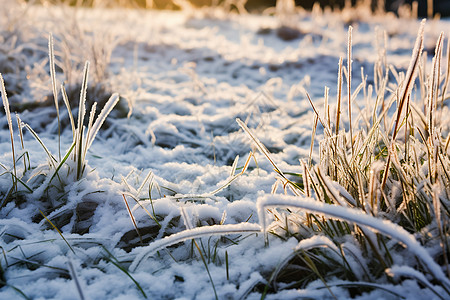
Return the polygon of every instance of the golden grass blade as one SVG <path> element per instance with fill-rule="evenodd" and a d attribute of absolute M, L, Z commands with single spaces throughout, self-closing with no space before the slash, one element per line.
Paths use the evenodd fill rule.
<path fill-rule="evenodd" d="M 450 144 L 450 133 L 447 137 L 446 142 L 444 148 L 444 154 L 447 154 L 448 152 L 448 151 Z"/>
<path fill-rule="evenodd" d="M 425 18 L 421 23 L 416 40 L 411 59 L 404 81 L 404 82 L 401 86 L 401 90 L 399 98 L 397 104 L 397 115 L 395 119 L 395 125 L 393 129 L 391 138 L 393 143 L 397 135 L 399 125 L 401 122 L 401 116 L 406 99 L 410 95 L 415 79 L 420 60 L 420 57 L 423 50 L 424 30 L 425 22 Z M 388 156 L 382 180 L 381 189 L 384 190 L 386 183 L 389 171 L 390 163 L 390 156 Z"/>
<path fill-rule="evenodd" d="M 227 187 L 240 176 L 246 171 L 249 165 L 250 161 L 253 156 L 253 154 L 254 153 L 250 152 L 248 157 L 241 172 L 237 174 L 230 176 L 226 183 L 221 186 L 215 190 L 206 194 L 206 197 L 217 194 L 219 192 Z M 237 160 L 235 160 L 236 165 L 237 164 Z"/>
<path fill-rule="evenodd" d="M 39 211 L 41 214 L 45 219 L 58 233 L 62 238 L 64 241 L 68 246 L 71 251 L 75 254 L 75 252 L 71 245 L 69 243 L 65 238 L 62 233 L 47 217 L 40 209 Z"/>
<path fill-rule="evenodd" d="M 122 194 L 125 205 L 126 205 L 127 211 L 129 215 L 135 229 L 139 237 L 142 246 L 143 245 L 144 245 L 142 238 L 142 237 L 137 226 L 137 224 L 133 215 L 128 204 L 124 194 Z"/>
<path fill-rule="evenodd" d="M 302 178 L 304 187 L 305 194 L 307 197 L 311 197 L 310 178 L 309 180 L 310 176 L 306 163 L 303 161 L 305 160 L 300 159 L 300 162 L 303 169 L 303 174 Z"/>
<path fill-rule="evenodd" d="M 318 111 L 312 101 L 312 100 L 307 92 L 305 92 L 308 99 L 314 111 L 317 116 L 319 121 L 324 128 L 326 134 L 331 137 L 332 135 L 325 123 L 324 120 L 321 119 Z"/>
<path fill-rule="evenodd" d="M 347 68 L 348 75 L 347 80 L 347 85 L 348 101 L 349 127 L 350 139 L 351 145 L 352 157 L 354 157 L 353 132 L 352 134 L 352 97 L 351 88 L 352 66 L 352 33 L 353 29 L 352 26 L 349 26 L 348 33 L 348 47 Z"/>
<path fill-rule="evenodd" d="M 395 140 L 396 136 L 398 132 L 398 127 L 401 122 L 400 118 L 406 99 L 412 90 L 417 73 L 418 68 L 421 54 L 423 50 L 424 32 L 425 18 L 421 23 L 416 40 L 411 59 L 404 81 L 401 86 L 401 90 L 399 96 L 397 107 L 397 115 L 395 120 L 395 126 L 392 132 L 392 140 Z"/>
<path fill-rule="evenodd" d="M 239 156 L 238 154 L 233 162 L 230 173 L 230 177 L 234 176 L 236 171 L 237 166 L 239 158 Z"/>
<path fill-rule="evenodd" d="M 442 31 L 437 41 L 435 51 L 435 55 L 432 60 L 432 66 L 431 75 L 429 80 L 428 91 L 429 91 L 428 96 L 428 111 L 427 109 L 428 114 L 427 118 L 428 124 L 429 136 L 432 136 L 435 128 L 436 122 L 435 118 L 436 118 L 435 114 L 437 106 L 437 99 L 439 90 L 440 74 L 440 69 L 442 49 L 443 37 L 443 33 Z"/>
<path fill-rule="evenodd" d="M 329 96 L 329 88 L 327 87 L 325 87 L 324 92 L 324 118 L 326 121 L 326 123 L 330 132 L 331 132 L 331 122 L 329 112 L 328 96 Z"/>
<path fill-rule="evenodd" d="M 334 204 L 338 204 L 342 206 L 347 207 L 351 204 L 353 206 L 357 205 L 356 204 L 355 200 L 348 197 L 346 198 L 342 197 L 339 192 L 333 185 L 329 178 L 329 177 L 324 176 L 321 171 L 320 168 L 316 168 L 316 174 L 323 187 L 324 187 L 327 192 L 328 197 L 329 197 L 334 200 Z M 346 200 L 348 201 L 344 201 L 344 199 Z"/>
<path fill-rule="evenodd" d="M 139 199 L 136 199 L 136 197 L 130 193 L 125 192 L 123 195 L 126 195 L 132 198 L 136 203 L 136 204 L 131 210 L 132 212 L 136 210 L 138 207 L 142 208 L 145 212 L 151 219 L 155 221 L 156 225 L 157 224 L 160 228 L 161 226 L 158 220 L 157 220 L 155 212 L 153 206 L 153 202 L 151 198 L 149 198 L 149 200 L 152 206 L 153 211 L 153 215 L 151 214 L 143 204 Z"/>
<path fill-rule="evenodd" d="M 285 179 L 287 180 L 287 179 L 283 172 L 278 168 L 276 164 L 271 157 L 269 152 L 268 150 L 260 141 L 250 130 L 244 122 L 242 122 L 238 117 L 236 120 L 239 125 L 255 144 L 259 150 L 263 153 L 272 165 L 277 173 Z"/>
<path fill-rule="evenodd" d="M 337 101 L 335 127 L 335 135 L 338 135 L 339 131 L 340 120 L 341 110 L 342 89 L 342 84 L 343 78 L 342 74 L 343 60 L 342 55 L 339 59 L 338 75 L 337 94 Z"/>
<path fill-rule="evenodd" d="M 318 116 L 316 113 L 314 116 L 313 126 L 311 136 L 311 142 L 309 156 L 309 165 L 312 165 L 312 157 L 314 145 L 315 137 L 316 132 L 318 123 Z"/>
<path fill-rule="evenodd" d="M 447 71 L 446 69 L 444 84 L 442 89 L 442 93 L 441 104 L 443 104 L 447 90 L 449 85 L 450 73 L 450 38 L 448 38 L 447 41 Z"/>

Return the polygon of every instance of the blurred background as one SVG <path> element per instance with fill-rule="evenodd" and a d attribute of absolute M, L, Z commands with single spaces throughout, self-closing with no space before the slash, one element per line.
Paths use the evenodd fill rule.
<path fill-rule="evenodd" d="M 72 5 L 95 6 L 121 6 L 137 8 L 175 9 L 179 9 L 184 4 L 189 3 L 196 7 L 209 6 L 218 6 L 226 4 L 233 6 L 243 4 L 248 11 L 253 12 L 261 12 L 266 8 L 275 6 L 277 0 L 24 0 L 29 2 L 31 1 L 55 4 L 63 2 Z M 434 15 L 438 14 L 442 17 L 450 17 L 450 0 L 295 0 L 296 6 L 300 6 L 310 11 L 316 1 L 322 7 L 342 8 L 346 5 L 356 5 L 363 2 L 369 3 L 374 11 L 380 7 L 387 11 L 396 13 L 399 7 L 403 5 L 412 5 L 413 2 L 416 2 L 418 6 L 418 17 L 422 18 L 432 13 Z"/>

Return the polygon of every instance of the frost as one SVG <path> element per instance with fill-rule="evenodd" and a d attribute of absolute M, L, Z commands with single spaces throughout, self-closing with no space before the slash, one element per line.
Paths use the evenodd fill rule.
<path fill-rule="evenodd" d="M 211 299 L 211 282 L 203 262 L 177 243 L 195 238 L 205 256 L 219 299 L 259 299 L 272 274 L 281 270 L 299 250 L 319 248 L 333 257 L 342 251 L 357 278 L 353 283 L 332 278 L 327 282 L 338 299 L 350 298 L 347 284 L 367 284 L 362 250 L 352 238 L 344 237 L 341 244 L 322 236 L 303 236 L 302 211 L 315 211 L 360 224 L 366 238 L 376 244 L 379 231 L 407 246 L 392 254 L 395 264 L 389 271 L 396 283 L 376 283 L 358 297 L 365 300 L 394 297 L 427 298 L 446 293 L 435 278 L 448 285 L 448 281 L 427 253 L 437 253 L 441 249 L 436 241 L 425 249 L 409 234 L 389 222 L 361 214 L 350 207 L 358 202 L 341 185 L 324 177 L 324 183 L 344 207 L 327 206 L 302 197 L 270 196 L 274 182 L 281 176 L 300 185 L 309 182 L 299 164 L 300 158 L 308 169 L 309 155 L 314 163 L 319 159 L 319 143 L 311 144 L 313 113 L 303 91 L 308 91 L 322 119 L 328 113 L 321 109 L 328 104 L 330 114 L 336 115 L 336 105 L 331 101 L 336 95 L 338 61 L 347 51 L 348 25 L 352 24 L 351 66 L 356 71 L 364 67 L 365 80 L 355 71 L 352 78 L 354 111 L 369 109 L 359 97 L 362 93 L 375 94 L 380 78 L 372 72 L 383 50 L 388 53 L 382 62 L 389 74 L 388 88 L 402 96 L 414 87 L 402 83 L 405 78 L 421 78 L 423 70 L 429 70 L 432 62 L 420 57 L 421 48 L 432 49 L 435 45 L 434 32 L 448 32 L 449 20 L 433 20 L 432 26 L 424 28 L 420 21 L 348 8 L 341 14 L 316 8 L 311 13 L 293 6 L 294 1 L 279 1 L 276 13 L 238 15 L 217 10 L 164 11 L 33 5 L 34 1 L 0 1 L 0 72 L 4 83 L 0 88 L 4 108 L 0 114 L 0 299 L 15 299 L 24 296 L 34 299 L 118 299 L 141 299 L 145 293 L 148 299 Z M 318 279 L 301 288 L 285 288 L 279 281 L 265 299 L 331 298 L 330 293 Z M 267 247 L 262 231 L 279 226 L 265 209 L 280 206 L 301 210 L 296 217 L 283 212 L 276 216 L 287 217 L 290 230 L 302 233 L 281 238 L 271 235 Z M 443 217 L 448 200 L 441 183 L 418 182 L 418 194 L 432 188 L 435 211 L 430 214 Z M 391 210 L 395 211 L 397 198 L 401 196 L 401 184 L 387 182 Z M 414 253 L 422 267 L 431 271 L 425 276 L 407 267 L 412 257 L 402 255 L 407 251 Z M 441 136 L 447 137 L 449 130 L 448 107 L 443 107 Z M 60 162 L 59 147 L 84 160 Z M 411 69 L 410 58 L 418 27 L 421 33 L 412 55 L 423 65 Z M 66 107 L 60 107 L 60 136 L 54 96 L 59 93 Z M 417 164 L 418 172 L 424 177 L 436 168 Z M 413 158 L 420 162 L 435 150 L 430 146 L 430 153 L 421 150 Z M 326 137 L 320 123 L 314 135 L 318 141 Z M 286 41 L 279 37 L 291 33 L 297 39 Z M 388 48 L 383 49 L 382 33 L 385 29 Z M 277 30 L 280 25 L 290 25 L 294 31 Z M 277 192 L 293 193 L 279 183 Z M 407 70 L 407 76 L 390 72 L 394 69 Z M 123 200 L 123 195 L 132 209 L 130 218 Z M 348 118 L 342 114 L 341 129 L 348 125 Z M 329 99 L 324 100 L 324 85 L 329 87 Z M 355 137 L 355 150 L 360 146 L 359 137 Z M 313 196 L 316 192 L 312 185 L 307 193 Z M 14 122 L 12 113 L 16 111 L 19 123 Z M 364 80 L 368 85 L 366 91 L 360 87 Z M 440 47 L 445 64 L 445 47 Z M 14 187 L 15 177 L 23 180 Z M 73 146 L 77 138 L 84 143 Z M 373 177 L 375 187 L 380 178 Z M 447 223 L 438 225 L 444 231 Z"/>
<path fill-rule="evenodd" d="M 259 219 L 262 220 L 261 226 L 265 229 L 264 214 L 265 207 L 297 207 L 305 209 L 309 211 L 322 213 L 329 216 L 355 223 L 359 225 L 367 226 L 379 232 L 395 239 L 406 245 L 410 251 L 414 253 L 424 264 L 434 276 L 448 287 L 450 287 L 450 281 L 444 273 L 439 265 L 435 262 L 426 249 L 422 247 L 415 237 L 399 226 L 387 220 L 378 219 L 367 214 L 359 210 L 322 203 L 310 198 L 297 197 L 280 195 L 267 195 L 260 198 L 257 203 Z"/>

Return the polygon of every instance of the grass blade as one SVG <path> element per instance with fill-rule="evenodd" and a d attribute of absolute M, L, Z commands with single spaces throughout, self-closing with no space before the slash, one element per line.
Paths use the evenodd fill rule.
<path fill-rule="evenodd" d="M 88 134 L 87 139 L 88 140 L 87 145 L 85 151 L 87 151 L 90 147 L 104 121 L 120 99 L 119 94 L 115 93 L 109 98 L 109 99 L 102 110 L 100 114 L 95 122 L 92 127 L 91 134 Z"/>
<path fill-rule="evenodd" d="M 425 18 L 421 23 L 413 51 L 412 56 L 405 78 L 401 87 L 400 97 L 398 98 L 397 107 L 397 115 L 395 119 L 395 124 L 392 133 L 392 142 L 395 140 L 398 132 L 398 128 L 401 121 L 401 116 L 403 109 L 405 103 L 407 98 L 410 94 L 415 81 L 420 60 L 420 57 L 423 50 L 424 30 L 425 22 Z M 384 190 L 386 183 L 390 165 L 390 156 L 388 156 L 384 172 L 381 186 L 381 190 Z"/>
<path fill-rule="evenodd" d="M 75 142 L 76 133 L 76 129 L 74 120 L 70 105 L 70 104 L 65 87 L 63 86 L 65 85 L 61 85 L 61 91 L 63 100 L 67 109 L 71 125 L 73 135 L 73 139 Z"/>
<path fill-rule="evenodd" d="M 82 290 L 81 286 L 74 268 L 72 261 L 69 258 L 68 263 L 70 276 L 71 276 L 75 283 L 80 300 L 84 300 L 85 299 L 84 294 Z"/>
<path fill-rule="evenodd" d="M 125 204 L 129 215 L 131 220 L 132 220 L 133 225 L 139 237 L 142 246 L 143 245 L 144 245 L 141 234 L 140 233 L 138 228 L 134 217 L 131 211 L 124 194 L 122 194 L 123 198 Z"/>
<path fill-rule="evenodd" d="M 10 133 L 11 144 L 13 163 L 14 176 L 17 177 L 16 167 L 15 152 L 14 144 L 12 120 L 10 110 L 9 103 L 7 95 L 3 78 L 2 74 L 0 72 L 0 85 L 2 98 L 3 100 L 3 104 L 7 120 Z M 13 185 L 16 186 L 16 183 L 13 178 Z"/>
<path fill-rule="evenodd" d="M 339 60 L 338 77 L 338 88 L 337 99 L 336 116 L 335 131 L 335 135 L 337 136 L 339 132 L 340 118 L 341 112 L 341 108 L 342 88 L 342 69 L 343 59 L 341 56 Z"/>
<path fill-rule="evenodd" d="M 85 106 L 87 89 L 89 68 L 89 62 L 86 62 L 84 69 L 83 75 L 82 86 L 80 94 L 79 106 L 78 117 L 78 122 L 77 133 L 76 140 L 77 138 L 76 154 L 75 158 L 77 165 L 77 180 L 81 179 L 84 167 L 84 163 L 83 159 L 84 155 L 83 146 L 84 127 L 83 124 L 86 111 Z"/>
<path fill-rule="evenodd" d="M 33 136 L 39 143 L 42 147 L 46 153 L 49 159 L 49 161 L 52 167 L 56 169 L 55 163 L 57 162 L 56 158 L 51 154 L 49 150 L 45 145 L 44 143 L 37 134 L 29 125 L 25 123 L 24 126 Z"/>
<path fill-rule="evenodd" d="M 261 228 L 258 224 L 244 223 L 238 224 L 216 225 L 200 227 L 188 230 L 183 231 L 166 237 L 162 239 L 156 241 L 147 246 L 133 261 L 129 268 L 133 273 L 138 267 L 138 266 L 155 252 L 161 249 L 171 245 L 195 238 L 205 236 L 216 235 L 220 235 L 242 233 L 257 233 L 261 232 Z"/>
<path fill-rule="evenodd" d="M 126 275 L 131 279 L 141 293 L 145 299 L 149 299 L 141 286 L 132 276 L 119 262 L 106 248 L 102 246 L 103 250 L 109 255 L 104 257 L 107 261 L 111 263 L 115 266 Z"/>
<path fill-rule="evenodd" d="M 55 229 L 65 242 L 68 246 L 71 251 L 75 254 L 75 252 L 71 245 L 69 243 L 65 238 L 60 230 L 53 224 L 41 210 L 38 211 L 41 213 L 41 214 L 50 225 Z"/>
<path fill-rule="evenodd" d="M 76 143 L 74 141 L 62 160 L 60 162 L 57 167 L 48 184 L 50 184 L 56 175 L 57 177 L 58 175 L 58 173 L 61 168 L 67 160 L 75 147 Z"/>
<path fill-rule="evenodd" d="M 387 220 L 378 219 L 367 214 L 360 210 L 339 206 L 326 204 L 310 198 L 289 196 L 285 195 L 266 195 L 258 199 L 257 204 L 258 213 L 262 228 L 265 232 L 265 207 L 297 207 L 321 213 L 344 220 L 348 222 L 353 222 L 359 225 L 370 227 L 381 233 L 397 240 L 403 243 L 413 253 L 420 259 L 434 277 L 442 283 L 444 287 L 450 288 L 450 281 L 444 273 L 441 268 L 433 259 L 425 248 L 416 240 L 414 236 L 409 233 L 402 227 Z"/>
<path fill-rule="evenodd" d="M 50 32 L 49 37 L 48 45 L 49 53 L 49 62 L 51 81 L 52 88 L 54 100 L 55 105 L 56 109 L 58 125 L 58 156 L 60 161 L 61 159 L 61 140 L 60 142 L 61 134 L 61 127 L 59 109 L 58 96 L 56 79 L 55 70 L 55 60 L 54 51 L 53 36 Z"/>
<path fill-rule="evenodd" d="M 283 173 L 277 166 L 271 157 L 269 152 L 267 148 L 260 141 L 250 130 L 244 122 L 242 122 L 238 117 L 236 120 L 239 125 L 255 144 L 259 150 L 263 153 L 270 162 L 278 174 L 287 180 L 287 179 Z"/>
<path fill-rule="evenodd" d="M 407 98 L 410 94 L 414 84 L 420 59 L 423 49 L 424 38 L 424 34 L 425 18 L 421 23 L 418 33 L 413 51 L 411 60 L 404 80 L 401 86 L 400 96 L 398 100 L 397 109 L 397 115 L 395 121 L 395 125 L 392 132 L 392 140 L 395 140 L 396 136 L 398 132 L 398 127 L 401 122 L 400 117 L 405 103 Z"/>
<path fill-rule="evenodd" d="M 353 30 L 352 26 L 349 26 L 348 33 L 348 47 L 347 68 L 347 75 L 348 73 L 347 84 L 348 99 L 349 127 L 350 139 L 351 145 L 352 157 L 354 157 L 353 133 L 352 130 L 352 99 L 351 86 L 352 64 L 352 30 Z"/>

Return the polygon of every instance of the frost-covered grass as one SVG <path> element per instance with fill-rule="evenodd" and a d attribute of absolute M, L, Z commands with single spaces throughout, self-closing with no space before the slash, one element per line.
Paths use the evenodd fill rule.
<path fill-rule="evenodd" d="M 257 202 L 259 217 L 263 230 L 284 239 L 295 237 L 300 242 L 293 254 L 271 277 L 271 285 L 276 285 L 280 277 L 291 287 L 301 286 L 310 280 L 319 279 L 326 285 L 329 280 L 336 277 L 342 280 L 341 286 L 360 287 L 359 291 L 377 287 L 366 284 L 395 280 L 402 276 L 414 278 L 432 291 L 435 297 L 445 299 L 450 291 L 448 256 L 448 235 L 450 180 L 449 139 L 448 124 L 444 115 L 448 110 L 443 106 L 447 99 L 450 53 L 447 41 L 446 60 L 443 59 L 444 47 L 443 32 L 438 37 L 430 70 L 426 72 L 423 51 L 425 21 L 423 21 L 416 40 L 407 72 L 397 75 L 395 69 L 389 70 L 383 65 L 384 57 L 380 56 L 374 72 L 380 77 L 373 96 L 371 87 L 364 81 L 352 92 L 350 71 L 345 74 L 348 92 L 347 106 L 342 105 L 343 99 L 338 92 L 335 114 L 331 113 L 330 105 L 325 101 L 324 110 L 321 114 L 307 94 L 315 113 L 315 127 L 319 123 L 323 126 L 324 136 L 319 142 L 320 152 L 319 161 L 315 162 L 311 158 L 299 161 L 304 171 L 295 175 L 299 181 L 290 180 L 273 161 L 268 150 L 242 121 L 237 121 L 250 138 L 271 163 L 279 177 L 273 189 L 274 196 L 261 196 Z M 366 108 L 361 110 L 353 124 L 351 119 L 353 102 L 362 89 Z M 351 70 L 352 27 L 348 27 L 348 43 L 347 70 Z M 385 90 L 390 71 L 396 74 L 396 83 L 390 91 Z M 340 121 L 343 109 L 348 111 L 348 128 L 342 128 Z M 343 81 L 342 57 L 339 63 L 338 86 L 339 92 Z M 276 196 L 277 187 L 281 187 L 285 194 L 294 195 L 290 197 Z M 266 226 L 266 212 L 273 216 L 276 221 Z M 304 272 L 309 269 L 314 276 L 304 276 Z M 414 88 L 418 73 L 420 77 L 418 86 Z M 352 126 L 361 130 L 352 131 Z M 295 274 L 295 269 L 304 270 Z M 278 207 L 288 207 L 283 211 Z"/>
<path fill-rule="evenodd" d="M 0 117 L 0 250 L 0 298 L 87 299 L 211 299 L 386 298 L 399 299 L 448 298 L 450 291 L 448 258 L 450 173 L 448 98 L 450 55 L 448 38 L 439 33 L 449 26 L 448 20 L 417 21 L 406 16 L 399 18 L 381 12 L 371 13 L 365 5 L 336 12 L 314 8 L 312 13 L 294 7 L 291 1 L 279 1 L 277 8 L 258 15 L 236 15 L 220 8 L 176 12 L 34 6 L 20 1 L 9 1 L 7 17 L 0 19 L 1 54 L 1 94 L 5 114 Z"/>

